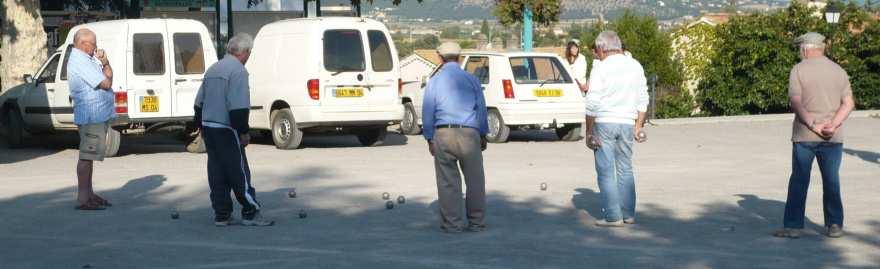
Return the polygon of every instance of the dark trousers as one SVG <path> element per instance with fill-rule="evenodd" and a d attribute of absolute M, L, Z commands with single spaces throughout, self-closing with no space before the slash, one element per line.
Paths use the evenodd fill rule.
<path fill-rule="evenodd" d="M 799 142 L 793 143 L 792 164 L 792 172 L 789 183 L 784 219 L 784 228 L 804 229 L 806 202 L 813 160 L 817 158 L 822 177 L 824 218 L 825 226 L 836 224 L 842 227 L 843 221 L 843 209 L 840 191 L 839 171 L 841 164 L 843 144 L 839 143 L 811 142 Z"/>
<path fill-rule="evenodd" d="M 211 192 L 210 196 L 215 215 L 219 219 L 229 218 L 233 210 L 233 203 L 230 196 L 230 190 L 242 206 L 242 218 L 251 220 L 261 207 L 256 198 L 255 188 L 251 185 L 251 175 L 244 149 L 240 142 L 238 132 L 231 128 L 215 128 L 206 126 L 201 129 L 207 151 L 208 159 L 208 176 Z"/>
<path fill-rule="evenodd" d="M 469 226 L 484 226 L 484 219 L 486 207 L 485 184 L 485 178 L 479 132 L 470 128 L 443 128 L 436 131 L 433 141 L 435 149 L 434 157 L 435 169 L 438 191 L 438 199 L 443 229 L 456 229 L 463 228 L 461 223 L 462 195 L 462 172 L 467 189 L 464 204 L 466 211 L 466 215 Z"/>

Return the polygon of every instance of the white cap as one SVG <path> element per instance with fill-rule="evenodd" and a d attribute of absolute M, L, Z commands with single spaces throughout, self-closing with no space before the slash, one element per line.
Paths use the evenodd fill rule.
<path fill-rule="evenodd" d="M 813 45 L 824 46 L 825 44 L 824 42 L 825 38 L 824 36 L 818 33 L 814 32 L 809 32 L 800 36 L 795 39 L 795 43 L 798 44 L 803 45 L 808 44 Z"/>
<path fill-rule="evenodd" d="M 443 42 L 437 49 L 438 54 L 442 56 L 456 56 L 461 55 L 461 48 L 458 43 L 454 42 Z"/>

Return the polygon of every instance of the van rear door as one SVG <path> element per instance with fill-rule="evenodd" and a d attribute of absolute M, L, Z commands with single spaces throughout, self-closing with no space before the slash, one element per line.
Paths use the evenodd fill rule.
<path fill-rule="evenodd" d="M 206 68 L 217 61 L 209 36 L 204 33 L 204 28 L 196 24 L 183 23 L 179 24 L 169 25 L 168 30 L 171 40 L 171 55 L 173 66 L 171 74 L 171 93 L 172 99 L 170 104 L 172 108 L 171 117 L 193 116 L 193 107 L 196 94 L 202 82 Z"/>
<path fill-rule="evenodd" d="M 166 20 L 144 20 L 129 24 L 127 60 L 128 69 L 127 76 L 128 88 L 126 89 L 129 107 L 128 111 L 129 117 L 133 119 L 144 118 L 160 118 L 171 117 L 174 106 L 172 93 L 170 88 L 171 82 L 169 73 L 175 71 L 170 63 L 169 50 L 169 38 L 166 32 Z"/>
<path fill-rule="evenodd" d="M 388 106 L 400 105 L 399 97 L 400 95 L 400 77 L 399 70 L 395 63 L 395 58 L 391 48 L 392 43 L 384 31 L 378 30 L 367 30 L 367 41 L 372 72 L 367 75 L 368 83 L 368 102 L 371 107 L 378 110 L 387 110 Z"/>
<path fill-rule="evenodd" d="M 362 32 L 355 29 L 334 29 L 323 32 L 323 68 L 320 98 L 322 109 L 327 112 L 331 112 L 335 110 L 349 112 L 370 110 L 369 100 L 372 93 L 367 80 L 367 71 L 365 49 Z"/>

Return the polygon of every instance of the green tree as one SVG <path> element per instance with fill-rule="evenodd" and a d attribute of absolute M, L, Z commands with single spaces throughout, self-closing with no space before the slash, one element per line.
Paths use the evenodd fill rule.
<path fill-rule="evenodd" d="M 704 111 L 712 115 L 727 115 L 777 113 L 789 111 L 787 92 L 790 69 L 799 59 L 798 53 L 791 41 L 798 35 L 819 29 L 825 24 L 822 19 L 812 15 L 814 10 L 793 2 L 789 8 L 777 12 L 734 17 L 726 24 L 717 27 L 716 53 L 706 74 L 699 84 L 697 91 L 698 100 Z"/>
<path fill-rule="evenodd" d="M 710 60 L 715 56 L 716 50 L 715 46 L 717 37 L 715 27 L 704 23 L 699 23 L 692 25 L 686 25 L 679 27 L 672 32 L 674 55 L 675 59 L 681 63 L 683 80 L 681 92 L 662 99 L 663 105 L 659 106 L 657 113 L 663 117 L 683 117 L 691 115 L 698 107 L 695 101 L 696 87 L 705 75 L 711 64 Z"/>
<path fill-rule="evenodd" d="M 610 28 L 617 32 L 627 50 L 632 53 L 633 57 L 643 64 L 646 75 L 657 75 L 658 79 L 657 83 L 659 87 L 671 89 L 678 89 L 683 81 L 681 71 L 680 63 L 674 60 L 671 39 L 669 34 L 660 30 L 654 17 L 639 15 L 629 10 L 627 10 L 618 18 L 611 23 Z"/>
<path fill-rule="evenodd" d="M 533 13 L 533 19 L 536 24 L 547 26 L 558 21 L 561 10 L 561 5 L 559 0 L 495 0 L 495 8 L 493 12 L 495 16 L 503 26 L 510 26 L 522 22 L 523 18 L 523 11 L 525 6 L 529 6 Z"/>
<path fill-rule="evenodd" d="M 480 31 L 481 34 L 485 36 L 485 38 L 491 42 L 491 37 L 492 39 L 491 33 L 491 29 L 487 21 L 487 20 L 484 19 L 481 24 Z"/>
<path fill-rule="evenodd" d="M 441 30 L 440 38 L 447 39 L 459 39 L 462 35 L 462 31 L 461 27 L 457 26 L 451 26 L 445 28 Z"/>

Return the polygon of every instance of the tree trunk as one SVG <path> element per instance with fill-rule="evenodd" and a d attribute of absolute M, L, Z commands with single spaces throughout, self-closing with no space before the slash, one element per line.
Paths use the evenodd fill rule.
<path fill-rule="evenodd" d="M 48 57 L 46 49 L 47 37 L 43 27 L 43 21 L 39 10 L 41 2 L 34 0 L 0 0 L 0 22 L 2 26 L 0 32 L 0 68 L 0 93 L 12 87 L 23 83 L 23 74 L 37 75 L 33 74 Z"/>

